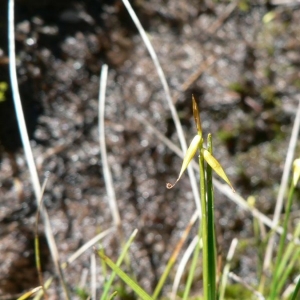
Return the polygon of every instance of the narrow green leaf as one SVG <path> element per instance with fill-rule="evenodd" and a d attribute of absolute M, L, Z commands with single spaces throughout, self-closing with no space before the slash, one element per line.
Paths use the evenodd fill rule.
<path fill-rule="evenodd" d="M 293 293 L 291 297 L 291 300 L 296 300 L 297 298 L 298 293 L 299 295 L 300 287 L 300 276 L 297 283 L 297 284 Z"/>
<path fill-rule="evenodd" d="M 98 252 L 98 254 L 113 271 L 130 287 L 131 287 L 134 292 L 140 297 L 145 300 L 153 300 L 149 294 L 148 294 L 134 281 L 125 273 L 112 261 L 106 256 L 104 255 L 100 252 Z"/>
<path fill-rule="evenodd" d="M 113 300 L 117 295 L 118 294 L 116 290 L 111 296 L 110 294 L 109 300 Z"/>
<path fill-rule="evenodd" d="M 279 287 L 280 289 L 279 283 L 281 276 L 282 278 L 282 273 L 280 273 L 280 267 L 283 257 L 284 254 L 286 250 L 285 247 L 285 243 L 288 232 L 288 225 L 290 218 L 290 214 L 293 201 L 293 198 L 295 190 L 295 186 L 293 182 L 292 181 L 289 191 L 288 198 L 285 209 L 285 215 L 283 223 L 283 232 L 281 236 L 280 237 L 279 245 L 277 253 L 275 265 L 273 273 L 273 277 L 271 287 L 270 296 L 271 294 L 270 299 L 276 299 L 278 296 L 280 292 Z"/>
<path fill-rule="evenodd" d="M 138 231 L 136 228 L 133 233 L 131 235 L 129 239 L 126 243 L 122 249 L 122 252 L 116 263 L 116 267 L 120 267 L 128 251 L 130 246 L 135 238 Z M 103 293 L 101 297 L 101 300 L 103 300 L 107 299 L 108 294 L 110 287 L 111 287 L 116 274 L 113 272 L 110 277 L 108 281 L 106 282 Z M 105 255 L 105 254 L 103 250 L 101 249 L 98 251 L 101 252 L 104 257 Z"/>
<path fill-rule="evenodd" d="M 206 167 L 207 201 L 207 238 L 208 258 L 208 262 L 209 266 L 208 270 L 209 280 L 209 299 L 216 299 L 216 240 L 215 236 L 214 203 L 214 196 L 212 176 L 212 167 L 207 163 Z M 213 152 L 212 139 L 212 135 L 208 133 L 207 143 L 208 150 L 211 156 Z"/>

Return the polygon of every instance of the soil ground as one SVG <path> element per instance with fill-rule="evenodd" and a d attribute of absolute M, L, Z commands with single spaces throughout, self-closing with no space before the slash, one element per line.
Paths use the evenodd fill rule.
<path fill-rule="evenodd" d="M 153 289 L 174 247 L 195 209 L 193 197 L 187 174 L 173 190 L 166 190 L 165 184 L 176 180 L 182 161 L 164 145 L 136 116 L 142 116 L 178 146 L 178 137 L 154 66 L 138 33 L 121 1 L 96 1 L 20 0 L 15 3 L 17 68 L 21 96 L 41 181 L 47 171 L 50 175 L 44 197 L 44 203 L 48 211 L 62 262 L 99 232 L 111 227 L 112 221 L 102 170 L 99 147 L 98 126 L 98 107 L 99 73 L 104 63 L 109 65 L 105 114 L 105 129 L 109 164 L 112 170 L 114 186 L 126 239 L 136 227 L 139 231 L 131 252 L 132 266 L 140 284 L 149 292 Z M 300 26 L 300 5 L 294 3 L 280 4 L 280 1 L 207 1 L 138 0 L 131 1 L 154 46 L 167 78 L 188 142 L 196 132 L 191 111 L 191 95 L 194 94 L 200 106 L 204 132 L 213 134 L 216 156 L 224 167 L 238 193 L 244 197 L 255 196 L 257 208 L 267 214 L 272 214 L 281 177 L 286 151 L 299 98 Z M 0 127 L 1 149 L 0 180 L 0 299 L 14 299 L 15 295 L 38 285 L 33 246 L 36 206 L 28 171 L 20 141 L 9 87 L 0 101 Z M 237 237 L 247 243 L 234 266 L 234 271 L 250 283 L 257 282 L 256 265 L 258 258 L 253 237 L 252 217 L 216 191 L 216 220 L 220 253 L 225 256 L 232 238 Z M 9 83 L 7 37 L 7 2 L 0 1 L 0 82 Z M 90 264 L 91 249 L 69 267 L 66 273 L 66 281 L 74 290 Z M 45 279 L 55 273 L 41 225 L 40 236 Z M 116 259 L 119 247 L 119 238 L 116 232 L 102 242 L 108 256 Z M 61 291 L 58 284 L 50 290 L 51 299 L 59 299 Z M 293 211 L 299 211 L 299 201 Z"/>

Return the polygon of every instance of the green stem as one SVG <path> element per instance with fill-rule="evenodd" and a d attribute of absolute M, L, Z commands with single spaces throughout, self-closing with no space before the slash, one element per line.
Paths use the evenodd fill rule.
<path fill-rule="evenodd" d="M 291 297 L 291 300 L 296 300 L 297 298 L 297 296 L 300 290 L 300 279 L 299 277 L 297 284 L 293 293 Z"/>
<path fill-rule="evenodd" d="M 201 207 L 202 213 L 201 224 L 199 223 L 201 227 L 202 231 L 202 236 L 203 246 L 202 253 L 203 275 L 203 290 L 204 300 L 209 300 L 209 291 L 210 287 L 209 276 L 208 267 L 209 269 L 208 260 L 208 243 L 207 220 L 207 216 L 206 193 L 206 185 L 205 170 L 204 157 L 202 153 L 201 154 L 201 150 L 203 146 L 203 142 L 201 142 L 199 146 L 199 153 L 200 151 L 199 160 L 200 182 Z"/>
<path fill-rule="evenodd" d="M 209 268 L 208 266 L 209 278 L 209 299 L 216 300 L 216 242 L 215 235 L 214 212 L 214 196 L 212 178 L 212 168 L 207 163 L 206 168 L 206 172 L 207 176 L 206 180 L 207 184 L 207 217 L 208 249 L 208 262 Z M 212 137 L 209 133 L 207 140 L 208 151 L 212 154 Z"/>
<path fill-rule="evenodd" d="M 292 183 L 289 191 L 288 200 L 286 207 L 285 217 L 283 225 L 283 232 L 280 238 L 279 248 L 278 250 L 275 267 L 274 278 L 273 283 L 272 281 L 271 295 L 270 299 L 275 299 L 279 292 L 278 285 L 279 280 L 281 275 L 279 271 L 280 266 L 283 255 L 287 234 L 287 230 L 290 213 L 295 189 L 293 182 Z"/>
<path fill-rule="evenodd" d="M 167 278 L 175 262 L 175 260 L 169 260 L 169 261 L 156 287 L 152 296 L 153 299 L 156 300 L 158 297 L 162 289 L 163 288 Z"/>
<path fill-rule="evenodd" d="M 133 241 L 137 233 L 137 230 L 134 230 L 130 237 L 124 246 L 123 246 L 121 254 L 118 259 L 115 265 L 116 265 L 117 268 L 120 267 L 126 256 L 128 252 L 129 248 Z M 109 279 L 106 283 L 104 287 L 104 290 L 100 300 L 103 300 L 108 299 L 108 294 L 113 282 L 116 275 L 116 273 L 114 269 Z M 102 250 L 99 250 L 98 253 L 101 258 L 104 257 L 106 257 Z M 107 263 L 105 260 L 103 261 L 106 263 Z"/>

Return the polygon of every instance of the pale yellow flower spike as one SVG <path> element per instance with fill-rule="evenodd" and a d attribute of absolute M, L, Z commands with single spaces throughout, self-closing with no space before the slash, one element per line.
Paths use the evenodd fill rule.
<path fill-rule="evenodd" d="M 180 179 L 182 175 L 192 159 L 195 155 L 201 141 L 201 136 L 197 135 L 193 138 L 193 139 L 190 145 L 184 158 L 179 176 L 176 181 L 173 185 L 171 183 L 167 183 L 166 187 L 169 189 L 173 188 Z"/>
<path fill-rule="evenodd" d="M 299 159 L 295 159 L 293 165 L 293 182 L 294 186 L 296 186 L 299 180 L 300 176 L 300 159 L 298 158 Z"/>
<path fill-rule="evenodd" d="M 215 157 L 207 150 L 205 149 L 201 149 L 201 153 L 202 153 L 204 158 L 206 161 L 210 166 L 232 189 L 234 193 L 235 191 L 227 176 L 224 171 L 222 167 Z"/>

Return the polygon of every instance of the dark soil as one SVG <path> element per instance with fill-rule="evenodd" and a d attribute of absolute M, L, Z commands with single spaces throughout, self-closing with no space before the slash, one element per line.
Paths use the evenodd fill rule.
<path fill-rule="evenodd" d="M 44 197 L 62 262 L 99 232 L 112 226 L 112 220 L 102 173 L 98 132 L 98 107 L 99 73 L 104 63 L 109 65 L 109 72 L 105 113 L 105 127 L 108 156 L 126 239 L 136 227 L 139 231 L 131 252 L 132 266 L 140 284 L 149 292 L 153 289 L 174 247 L 195 209 L 194 201 L 187 174 L 173 190 L 166 190 L 165 183 L 176 180 L 182 161 L 154 136 L 135 116 L 141 114 L 162 133 L 178 144 L 177 134 L 155 68 L 137 31 L 121 1 L 20 0 L 15 3 L 17 64 L 20 91 L 41 182 L 46 172 L 50 173 Z M 300 6 L 272 5 L 272 1 L 243 1 L 234 6 L 226 1 L 131 1 L 154 46 L 166 75 L 188 142 L 196 132 L 191 111 L 191 95 L 194 94 L 200 106 L 204 132 L 213 134 L 216 156 L 224 166 L 237 191 L 245 198 L 255 195 L 257 208 L 270 215 L 273 211 L 299 95 L 300 29 Z M 33 242 L 36 207 L 31 183 L 18 132 L 10 86 L 0 104 L 0 137 L 1 141 L 0 188 L 0 262 L 0 299 L 5 299 L 39 285 L 35 267 Z M 216 218 L 220 251 L 224 256 L 233 237 L 251 240 L 253 235 L 250 215 L 216 192 Z M 7 37 L 7 2 L 0 1 L 0 82 L 9 83 Z M 72 291 L 79 285 L 83 274 L 90 264 L 91 249 L 67 269 L 65 274 Z M 240 258 L 234 271 L 251 282 L 256 282 L 256 252 L 249 249 Z M 55 273 L 41 225 L 40 239 L 45 279 Z M 115 260 L 119 252 L 119 237 L 116 233 L 102 241 L 107 254 Z M 61 289 L 57 281 L 50 291 L 51 299 L 60 299 Z M 264 24 L 263 17 L 268 13 L 273 13 L 273 20 Z M 189 77 L 198 70 L 202 70 L 196 77 Z M 98 281 L 102 279 L 99 270 Z"/>

